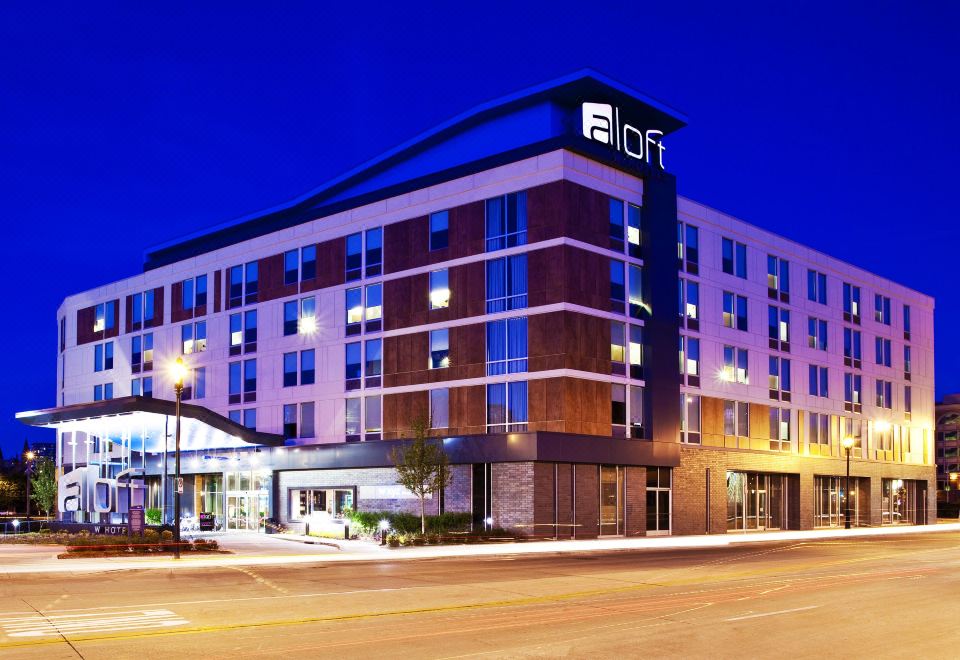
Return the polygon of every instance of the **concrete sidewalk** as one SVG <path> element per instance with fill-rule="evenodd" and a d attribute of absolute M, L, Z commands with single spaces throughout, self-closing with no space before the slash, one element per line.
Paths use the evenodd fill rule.
<path fill-rule="evenodd" d="M 816 541 L 850 538 L 881 537 L 950 532 L 960 532 L 960 523 L 952 522 L 934 525 L 800 531 L 733 533 L 721 535 L 614 538 L 581 540 L 513 542 L 472 545 L 424 546 L 391 549 L 362 541 L 336 541 L 337 547 L 312 544 L 319 539 L 308 537 L 250 534 L 228 534 L 218 538 L 220 546 L 234 553 L 209 556 L 185 556 L 179 560 L 163 557 L 55 559 L 61 548 L 50 546 L 34 546 L 0 545 L 0 575 L 31 573 L 56 573 L 156 569 L 176 570 L 207 567 L 367 561 L 388 561 L 545 554 L 704 548 L 763 543 Z"/>

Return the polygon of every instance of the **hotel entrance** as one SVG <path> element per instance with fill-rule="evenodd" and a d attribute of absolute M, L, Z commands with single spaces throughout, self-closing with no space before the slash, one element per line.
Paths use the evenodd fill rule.
<path fill-rule="evenodd" d="M 251 530 L 258 531 L 263 528 L 270 511 L 269 500 L 271 478 L 269 473 L 253 470 L 226 473 L 226 529 L 231 530 Z"/>
<path fill-rule="evenodd" d="M 775 530 L 792 528 L 788 523 L 788 475 L 727 471 L 728 512 L 727 523 L 728 531 Z"/>

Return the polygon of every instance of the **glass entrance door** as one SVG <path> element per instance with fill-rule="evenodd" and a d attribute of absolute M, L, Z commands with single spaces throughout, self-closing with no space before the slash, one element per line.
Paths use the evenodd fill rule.
<path fill-rule="evenodd" d="M 782 529 L 786 527 L 786 515 L 787 500 L 785 488 L 786 475 L 739 472 L 727 472 L 728 511 L 727 524 L 728 530 L 749 530 Z"/>

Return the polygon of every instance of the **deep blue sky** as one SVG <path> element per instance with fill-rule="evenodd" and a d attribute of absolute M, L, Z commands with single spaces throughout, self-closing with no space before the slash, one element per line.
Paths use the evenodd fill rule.
<path fill-rule="evenodd" d="M 938 394 L 960 390 L 960 356 L 953 330 L 960 318 L 953 265 L 960 256 L 956 227 L 960 101 L 957 3 L 792 3 L 758 3 L 753 7 L 714 3 L 444 3 L 416 8 L 360 3 L 275 3 L 282 11 L 241 3 L 164 4 L 160 10 L 138 7 L 145 3 L 53 3 L 20 2 L 0 4 L 0 190 L 6 235 L 0 243 L 0 285 L 6 311 L 0 339 L 7 352 L 0 388 L 0 445 L 9 456 L 28 432 L 12 419 L 15 411 L 55 405 L 56 309 L 65 295 L 137 273 L 145 247 L 283 202 L 478 103 L 589 66 L 671 105 L 689 116 L 690 126 L 671 137 L 668 168 L 677 175 L 680 193 L 936 296 Z"/>

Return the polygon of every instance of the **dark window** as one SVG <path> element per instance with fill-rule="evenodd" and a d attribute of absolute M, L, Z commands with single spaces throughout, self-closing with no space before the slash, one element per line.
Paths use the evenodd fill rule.
<path fill-rule="evenodd" d="M 196 277 L 195 294 L 195 307 L 205 307 L 207 303 L 207 275 L 201 275 Z"/>
<path fill-rule="evenodd" d="M 610 260 L 610 297 L 614 302 L 624 303 L 626 294 L 624 276 L 624 263 L 617 260 Z"/>
<path fill-rule="evenodd" d="M 449 366 L 449 332 L 447 328 L 435 330 L 429 332 L 430 352 L 430 358 L 429 369 L 445 368 Z"/>
<path fill-rule="evenodd" d="M 315 383 L 315 349 L 309 349 L 300 352 L 300 385 L 310 385 Z"/>
<path fill-rule="evenodd" d="M 258 284 L 258 262 L 251 262 L 246 264 L 245 269 L 245 304 L 249 304 L 257 302 Z"/>
<path fill-rule="evenodd" d="M 257 388 L 256 359 L 244 360 L 244 392 L 247 393 L 255 392 Z"/>
<path fill-rule="evenodd" d="M 243 305 L 243 267 L 238 265 L 230 268 L 229 273 L 229 308 Z"/>
<path fill-rule="evenodd" d="M 362 275 L 362 233 L 356 233 L 346 237 L 346 281 L 350 281 L 360 279 Z"/>
<path fill-rule="evenodd" d="M 486 251 L 492 251 L 526 244 L 527 220 L 527 198 L 526 191 L 521 191 L 486 200 Z"/>
<path fill-rule="evenodd" d="M 348 381 L 361 378 L 362 373 L 361 352 L 361 346 L 360 342 L 349 343 L 345 347 L 345 377 Z"/>
<path fill-rule="evenodd" d="M 296 335 L 298 331 L 298 303 L 295 299 L 294 301 L 289 301 L 284 303 L 284 307 L 283 330 L 284 336 Z"/>
<path fill-rule="evenodd" d="M 104 370 L 109 370 L 113 368 L 114 353 L 113 348 L 113 341 L 104 343 L 103 366 Z"/>
<path fill-rule="evenodd" d="M 299 278 L 299 250 L 291 250 L 284 253 L 284 284 L 287 285 L 297 283 Z"/>
<path fill-rule="evenodd" d="M 376 228 L 366 231 L 366 277 L 381 275 L 382 269 L 383 250 L 382 237 L 382 228 Z"/>
<path fill-rule="evenodd" d="M 430 215 L 430 229 L 429 246 L 430 250 L 435 250 L 447 248 L 449 244 L 449 231 L 448 227 L 449 221 L 449 211 L 441 211 Z"/>
<path fill-rule="evenodd" d="M 609 228 L 610 238 L 621 243 L 624 239 L 624 202 L 614 198 L 610 198 L 609 203 Z"/>
<path fill-rule="evenodd" d="M 244 324 L 244 347 L 245 351 L 251 351 L 256 350 L 257 334 L 257 311 L 255 310 L 249 310 L 245 313 Z"/>
<path fill-rule="evenodd" d="M 291 352 L 283 354 L 283 387 L 292 387 L 297 385 L 297 352 Z"/>
<path fill-rule="evenodd" d="M 181 307 L 184 310 L 191 310 L 194 306 L 194 279 L 186 279 L 181 284 L 182 288 Z"/>
<path fill-rule="evenodd" d="M 316 277 L 316 245 L 310 245 L 301 249 L 301 260 L 300 275 L 301 281 L 311 280 Z"/>

